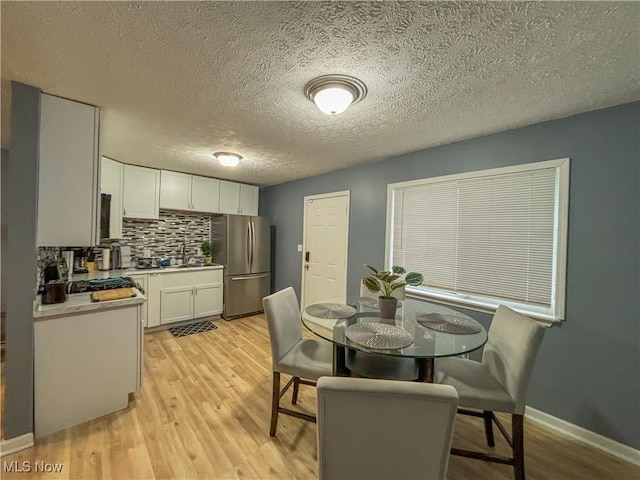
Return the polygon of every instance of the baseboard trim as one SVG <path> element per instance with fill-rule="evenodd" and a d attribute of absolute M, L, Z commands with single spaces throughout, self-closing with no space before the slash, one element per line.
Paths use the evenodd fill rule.
<path fill-rule="evenodd" d="M 0 457 L 11 454 L 30 447 L 34 445 L 34 433 L 28 433 L 23 435 L 9 439 L 3 439 L 0 445 Z"/>
<path fill-rule="evenodd" d="M 555 431 L 568 436 L 633 464 L 640 466 L 640 451 L 629 446 L 608 438 L 576 425 L 533 408 L 527 406 L 525 414 L 526 418 L 538 423 Z"/>

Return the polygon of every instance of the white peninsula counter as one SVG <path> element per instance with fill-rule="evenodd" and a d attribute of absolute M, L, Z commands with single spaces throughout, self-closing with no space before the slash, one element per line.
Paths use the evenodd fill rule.
<path fill-rule="evenodd" d="M 34 306 L 34 393 L 35 437 L 39 438 L 55 432 L 128 407 L 129 395 L 140 388 L 142 380 L 143 328 L 141 317 L 141 308 L 146 299 L 142 293 L 135 289 L 136 297 L 100 302 L 91 302 L 89 293 L 71 294 L 67 301 L 61 304 L 41 305 L 38 301 Z"/>

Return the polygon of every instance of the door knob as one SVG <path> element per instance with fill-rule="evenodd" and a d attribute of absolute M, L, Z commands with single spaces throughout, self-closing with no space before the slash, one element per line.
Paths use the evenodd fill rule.
<path fill-rule="evenodd" d="M 309 264 L 307 263 L 306 262 L 304 266 L 305 270 L 308 270 L 309 268 Z"/>

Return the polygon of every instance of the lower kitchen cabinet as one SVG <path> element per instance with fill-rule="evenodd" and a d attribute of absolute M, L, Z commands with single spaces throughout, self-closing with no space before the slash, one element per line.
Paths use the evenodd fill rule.
<path fill-rule="evenodd" d="M 222 283 L 216 283 L 212 284 L 195 285 L 194 289 L 194 310 L 193 314 L 194 318 L 216 315 L 221 313 L 223 309 Z"/>
<path fill-rule="evenodd" d="M 129 394 L 141 388 L 143 347 L 142 335 L 143 331 L 140 319 L 140 304 L 38 319 L 34 323 L 34 421 L 36 439 L 127 407 L 129 400 Z"/>
<path fill-rule="evenodd" d="M 205 270 L 186 272 L 169 272 L 149 275 L 147 302 L 148 319 L 147 327 L 162 325 L 221 314 L 223 310 L 223 285 L 222 270 Z"/>
<path fill-rule="evenodd" d="M 193 287 L 188 285 L 188 287 L 166 288 L 161 289 L 160 294 L 160 313 L 161 311 L 160 323 L 164 324 L 187 320 L 194 318 L 193 314 L 194 310 Z"/>
<path fill-rule="evenodd" d="M 148 275 L 131 275 L 131 277 L 143 290 L 148 299 L 147 291 L 148 287 Z M 140 314 L 141 320 L 143 327 L 147 327 L 148 317 L 148 313 L 147 302 L 144 302 L 141 306 Z"/>

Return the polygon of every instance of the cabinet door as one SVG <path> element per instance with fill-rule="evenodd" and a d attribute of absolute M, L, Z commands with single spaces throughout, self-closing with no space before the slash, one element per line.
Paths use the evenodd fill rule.
<path fill-rule="evenodd" d="M 146 290 L 146 295 L 147 300 L 146 304 L 147 308 L 147 318 L 146 327 L 154 327 L 160 325 L 160 304 L 161 274 L 157 273 L 153 273 L 148 275 L 148 282 Z"/>
<path fill-rule="evenodd" d="M 178 287 L 174 288 L 169 288 L 161 289 L 160 294 L 160 320 L 161 324 L 166 324 L 186 320 L 193 318 L 193 287 Z"/>
<path fill-rule="evenodd" d="M 124 217 L 136 218 L 159 219 L 159 214 L 160 171 L 154 169 L 129 165 L 124 165 L 124 194 L 123 198 L 124 204 Z"/>
<path fill-rule="evenodd" d="M 122 238 L 122 223 L 123 201 L 123 182 L 124 166 L 120 163 L 102 156 L 101 169 L 101 193 L 110 194 L 111 198 L 109 238 Z"/>
<path fill-rule="evenodd" d="M 206 284 L 196 285 L 194 288 L 194 318 L 216 315 L 222 313 L 223 300 L 223 291 L 221 282 L 214 284 Z"/>
<path fill-rule="evenodd" d="M 192 176 L 191 195 L 191 201 L 193 210 L 200 212 L 215 213 L 219 212 L 219 198 L 220 180 L 204 177 L 196 176 Z"/>
<path fill-rule="evenodd" d="M 161 171 L 160 194 L 160 208 L 183 210 L 188 210 L 192 209 L 191 194 L 191 175 L 163 170 Z"/>
<path fill-rule="evenodd" d="M 219 213 L 235 214 L 239 213 L 240 184 L 221 180 L 220 182 L 219 209 Z"/>
<path fill-rule="evenodd" d="M 244 215 L 258 216 L 258 208 L 259 188 L 256 186 L 242 184 L 240 185 L 239 208 L 239 213 Z"/>
<path fill-rule="evenodd" d="M 94 246 L 97 242 L 99 206 L 99 110 L 95 107 L 42 93 L 41 97 L 39 158 L 37 246 Z"/>
<path fill-rule="evenodd" d="M 148 286 L 147 275 L 131 275 L 132 279 L 141 286 L 144 291 L 145 296 L 147 297 L 147 301 L 141 305 L 141 319 L 143 327 L 147 327 L 148 315 L 148 292 L 147 294 Z"/>

